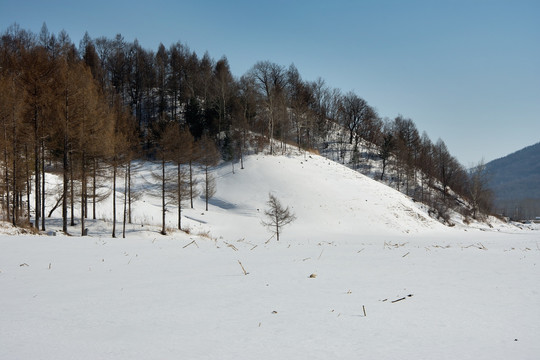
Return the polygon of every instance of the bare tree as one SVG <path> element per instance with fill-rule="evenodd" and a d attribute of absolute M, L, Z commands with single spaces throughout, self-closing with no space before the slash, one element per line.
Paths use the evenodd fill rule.
<path fill-rule="evenodd" d="M 364 113 L 369 110 L 369 106 L 365 100 L 359 97 L 352 92 L 350 92 L 341 98 L 341 111 L 342 123 L 349 131 L 349 144 L 353 144 L 353 138 L 357 129 L 365 115 Z"/>
<path fill-rule="evenodd" d="M 254 79 L 248 76 L 243 76 L 239 82 L 239 90 L 237 100 L 238 104 L 235 108 L 237 112 L 232 118 L 233 126 L 233 140 L 235 143 L 236 151 L 240 159 L 241 169 L 244 169 L 244 156 L 247 146 L 248 133 L 254 126 L 254 120 L 256 117 L 257 99 L 257 95 L 255 87 Z"/>
<path fill-rule="evenodd" d="M 289 207 L 284 208 L 280 202 L 273 194 L 269 193 L 269 200 L 267 201 L 268 209 L 264 213 L 268 220 L 263 220 L 261 221 L 264 226 L 268 227 L 269 231 L 270 231 L 276 235 L 277 241 L 279 241 L 279 237 L 282 227 L 296 220 L 295 214 L 291 211 Z"/>
<path fill-rule="evenodd" d="M 426 132 L 423 133 L 420 139 L 419 152 L 416 163 L 417 168 L 420 170 L 420 202 L 429 204 L 431 194 L 430 190 L 433 186 L 434 175 L 435 169 L 434 157 L 433 152 L 434 145 L 429 138 Z"/>
<path fill-rule="evenodd" d="M 416 172 L 415 165 L 419 150 L 420 137 L 414 123 L 411 119 L 407 119 L 400 115 L 394 119 L 393 123 L 395 142 L 396 140 L 396 151 L 397 157 L 396 161 L 398 177 L 400 181 L 405 180 L 405 192 L 408 196 L 411 184 L 416 188 Z"/>
<path fill-rule="evenodd" d="M 125 155 L 129 152 L 129 144 L 127 134 L 125 130 L 125 125 L 128 120 L 129 115 L 125 108 L 119 102 L 119 96 L 116 96 L 116 100 L 113 109 L 112 120 L 114 129 L 112 132 L 109 144 L 110 146 L 111 155 L 108 157 L 108 161 L 112 168 L 113 188 L 112 187 L 113 210 L 113 219 L 112 238 L 116 237 L 116 221 L 117 217 L 116 210 L 116 191 L 117 175 L 119 168 L 127 162 L 129 158 Z"/>
<path fill-rule="evenodd" d="M 49 60 L 49 56 L 46 49 L 35 47 L 27 50 L 22 51 L 20 64 L 21 68 L 26 70 L 21 72 L 20 80 L 25 90 L 26 96 L 27 112 L 26 117 L 29 125 L 33 127 L 32 141 L 33 145 L 33 152 L 35 191 L 35 205 L 34 209 L 35 213 L 35 226 L 39 229 L 39 221 L 41 217 L 43 200 L 42 195 L 42 175 L 43 165 L 42 158 L 46 128 L 44 111 L 48 107 L 50 98 L 50 89 L 54 80 L 54 63 Z"/>
<path fill-rule="evenodd" d="M 268 120 L 268 135 L 270 143 L 270 153 L 273 154 L 273 139 L 276 125 L 279 121 L 283 103 L 282 99 L 284 95 L 286 81 L 285 70 L 282 66 L 266 61 L 262 61 L 255 64 L 248 74 L 254 81 L 263 100 Z"/>
<path fill-rule="evenodd" d="M 204 178 L 204 193 L 205 199 L 206 211 L 208 211 L 208 202 L 210 198 L 212 198 L 216 191 L 215 178 L 213 174 L 210 171 L 212 167 L 218 164 L 220 156 L 219 152 L 213 140 L 205 135 L 199 142 L 200 156 L 199 161 L 202 166 L 204 170 L 205 177 Z"/>
<path fill-rule="evenodd" d="M 175 192 L 174 185 L 175 184 L 174 173 L 171 166 L 168 166 L 173 157 L 172 150 L 174 144 L 174 140 L 178 133 L 176 123 L 170 122 L 163 118 L 153 124 L 152 133 L 155 155 L 160 165 L 158 171 L 152 173 L 152 178 L 159 186 L 155 186 L 155 196 L 159 196 L 161 200 L 162 218 L 162 227 L 161 234 L 166 236 L 166 214 L 168 211 L 168 205 L 174 197 Z"/>
<path fill-rule="evenodd" d="M 378 155 L 382 161 L 382 169 L 380 178 L 381 182 L 384 178 L 386 168 L 389 160 L 394 149 L 394 140 L 393 136 L 391 132 L 386 132 L 383 136 L 383 140 L 381 146 L 380 146 Z"/>
<path fill-rule="evenodd" d="M 219 133 L 224 130 L 228 130 L 230 121 L 229 111 L 232 91 L 234 80 L 230 70 L 228 61 L 226 57 L 222 57 L 215 65 L 214 70 L 216 92 L 217 100 L 216 98 L 217 108 L 219 113 L 217 131 Z"/>
<path fill-rule="evenodd" d="M 173 188 L 174 195 L 171 200 L 174 204 L 178 206 L 178 229 L 182 231 L 181 224 L 182 203 L 190 197 L 189 181 L 189 174 L 187 170 L 184 166 L 189 162 L 193 152 L 194 141 L 192 136 L 187 127 L 183 127 L 177 122 L 169 123 L 163 136 L 162 143 L 166 145 L 167 158 L 175 164 L 176 168 L 176 178 Z"/>
<path fill-rule="evenodd" d="M 289 117 L 296 132 L 296 142 L 299 148 L 303 148 L 312 147 L 313 123 L 314 117 L 309 107 L 313 107 L 315 99 L 314 98 L 312 88 L 307 83 L 302 80 L 299 72 L 295 66 L 292 63 L 286 73 L 287 77 L 287 81 L 286 85 L 288 103 L 287 104 Z"/>
<path fill-rule="evenodd" d="M 488 212 L 492 211 L 493 193 L 488 187 L 489 181 L 488 173 L 484 162 L 483 160 L 469 170 L 468 194 L 472 209 L 472 215 L 475 220 L 478 216 L 479 212 Z"/>

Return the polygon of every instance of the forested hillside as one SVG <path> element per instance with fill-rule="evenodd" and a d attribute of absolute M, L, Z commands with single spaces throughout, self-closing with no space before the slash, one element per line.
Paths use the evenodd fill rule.
<path fill-rule="evenodd" d="M 476 217 L 480 211 L 490 211 L 490 199 L 485 187 L 484 166 L 479 166 L 469 172 L 450 154 L 443 140 L 432 141 L 426 133 L 420 134 L 413 121 L 400 115 L 393 119 L 382 118 L 368 102 L 355 93 L 331 88 L 320 78 L 313 81 L 305 81 L 293 64 L 287 67 L 267 61 L 259 61 L 245 74 L 239 77 L 232 74 L 226 56 L 214 61 L 207 52 L 201 57 L 179 41 L 167 48 L 161 44 L 156 51 L 145 49 L 136 41 L 127 43 L 120 34 L 113 39 L 101 37 L 93 39 L 87 34 L 76 47 L 66 32 L 51 35 L 44 24 L 40 34 L 34 34 L 13 25 L 3 33 L 0 42 L 0 113 L 1 189 L 3 217 L 18 225 L 30 222 L 46 230 L 45 194 L 55 193 L 62 210 L 63 228 L 74 222 L 74 208 L 79 207 L 84 230 L 84 218 L 95 215 L 95 204 L 108 193 L 104 183 L 112 183 L 113 194 L 121 183 L 124 190 L 123 217 L 129 221 L 133 195 L 130 190 L 133 160 L 140 159 L 153 161 L 160 165 L 152 181 L 161 185 L 164 217 L 166 202 L 173 202 L 180 208 L 191 203 L 196 192 L 193 167 L 204 171 L 203 195 L 209 200 L 216 185 L 211 169 L 220 161 L 241 162 L 247 152 L 268 151 L 273 154 L 291 145 L 301 149 L 323 153 L 330 146 L 338 146 L 349 163 L 358 164 L 362 158 L 376 157 L 382 165 L 375 177 L 391 184 L 408 195 L 433 207 L 437 217 L 456 207 L 466 215 Z M 45 174 L 49 172 L 62 174 L 62 188 L 46 188 Z M 114 200 L 112 212 L 114 225 L 120 206 Z M 359 151 L 362 142 L 371 148 L 370 152 Z M 168 165 L 174 165 L 177 171 L 170 171 Z"/>
<path fill-rule="evenodd" d="M 538 143 L 524 148 L 505 157 L 491 161 L 486 166 L 489 176 L 489 186 L 493 190 L 495 197 L 497 211 L 508 216 L 523 219 L 531 219 L 540 215 L 540 143 Z"/>

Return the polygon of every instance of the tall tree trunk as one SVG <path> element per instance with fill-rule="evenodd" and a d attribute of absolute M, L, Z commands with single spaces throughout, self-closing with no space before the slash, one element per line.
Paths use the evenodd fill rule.
<path fill-rule="evenodd" d="M 13 203 L 12 218 L 12 222 L 13 226 L 16 226 L 18 222 L 18 214 L 17 210 L 18 206 L 18 198 L 16 194 L 17 184 L 17 164 L 16 157 L 17 159 L 16 152 L 16 144 L 14 144 L 13 160 L 12 165 L 13 166 L 12 173 L 12 178 Z M 39 226 L 36 228 L 39 229 Z"/>
<path fill-rule="evenodd" d="M 3 216 L 5 215 L 5 219 L 10 219 L 10 205 L 9 186 L 10 188 L 9 181 L 10 181 L 9 176 L 9 169 L 10 165 L 8 159 L 8 138 L 7 133 L 8 131 L 6 122 L 4 125 L 4 146 L 3 150 L 4 154 L 4 163 L 3 161 L 4 169 L 4 178 L 6 190 L 5 191 L 5 199 L 3 196 L 3 200 L 6 207 L 4 208 L 5 212 Z M 30 216 L 30 213 L 27 214 Z"/>
<path fill-rule="evenodd" d="M 127 181 L 128 199 L 128 223 L 132 225 L 132 207 L 131 188 L 131 162 L 132 161 L 128 162 L 127 175 Z"/>
<path fill-rule="evenodd" d="M 41 214 L 42 214 L 41 218 L 42 222 L 42 231 L 45 231 L 45 204 L 46 187 L 45 176 L 45 158 L 44 141 L 42 138 L 41 143 L 41 162 L 42 184 L 42 189 L 41 194 L 42 198 L 41 203 L 42 209 Z"/>
<path fill-rule="evenodd" d="M 242 130 L 242 138 L 240 150 L 241 168 L 242 169 L 244 169 L 243 159 L 243 155 L 246 147 L 246 140 L 247 134 L 246 136 L 247 131 L 245 127 Z M 244 118 L 248 117 L 246 116 L 247 110 L 245 110 L 244 113 Z M 246 125 L 247 123 L 247 118 L 246 120 Z"/>
<path fill-rule="evenodd" d="M 62 228 L 64 233 L 67 233 L 67 212 L 68 190 L 69 181 L 68 172 L 68 147 L 67 134 L 64 134 L 63 155 L 63 190 L 62 213 Z"/>
<path fill-rule="evenodd" d="M 181 226 L 181 222 L 182 202 L 182 182 L 181 171 L 181 167 L 180 163 L 178 164 L 177 165 L 177 191 L 178 211 L 178 230 L 182 230 Z"/>
<path fill-rule="evenodd" d="M 34 206 L 35 213 L 35 225 L 36 229 L 39 229 L 39 224 L 41 207 L 40 200 L 41 199 L 40 192 L 41 187 L 40 184 L 40 172 L 39 149 L 38 114 L 37 105 L 34 108 L 34 168 L 35 190 L 35 208 Z"/>
<path fill-rule="evenodd" d="M 194 208 L 193 203 L 193 186 L 194 188 L 193 179 L 193 170 L 192 161 L 190 158 L 189 162 L 189 166 L 190 188 L 190 195 L 191 209 L 193 209 Z"/>
<path fill-rule="evenodd" d="M 81 225 L 81 236 L 85 236 L 86 235 L 85 228 L 85 224 L 86 212 L 85 205 L 86 183 L 86 176 L 85 155 L 85 151 L 83 150 L 81 154 L 81 213 L 80 217 Z"/>
<path fill-rule="evenodd" d="M 30 215 L 30 203 L 31 183 L 31 177 L 29 165 L 30 164 L 28 154 L 28 147 L 26 143 L 25 146 L 25 159 L 27 164 L 26 169 L 26 185 L 27 205 L 27 217 L 29 221 Z"/>
<path fill-rule="evenodd" d="M 82 200 L 84 201 L 84 218 L 87 219 L 88 217 L 88 184 L 86 176 L 86 167 L 83 171 L 85 177 L 84 178 L 84 188 L 83 195 L 84 195 Z"/>
<path fill-rule="evenodd" d="M 4 150 L 4 163 L 5 167 L 4 172 L 5 172 L 5 176 L 6 192 L 5 190 L 6 197 L 5 202 L 6 200 L 6 210 L 5 214 L 7 215 L 6 218 L 9 219 L 10 217 L 10 191 L 9 180 L 10 182 L 9 175 L 9 165 L 7 153 L 7 144 Z M 28 216 L 30 216 L 30 213 L 28 213 Z"/>
<path fill-rule="evenodd" d="M 114 160 L 113 167 L 113 189 L 112 193 L 113 199 L 113 222 L 112 237 L 115 238 L 116 236 L 115 229 L 116 231 L 116 178 L 117 168 L 116 161 L 116 157 L 115 155 L 113 162 Z"/>
<path fill-rule="evenodd" d="M 74 217 L 74 200 L 75 196 L 74 189 L 74 171 L 73 160 L 71 151 L 70 150 L 69 157 L 69 161 L 72 166 L 70 166 L 70 226 L 75 226 Z"/>
<path fill-rule="evenodd" d="M 273 112 L 271 109 L 270 114 L 269 130 L 270 144 L 270 155 L 273 155 L 273 142 L 274 124 Z"/>
<path fill-rule="evenodd" d="M 95 157 L 93 159 L 93 180 L 92 191 L 93 213 L 93 218 L 95 221 L 96 217 L 96 173 L 97 161 Z"/>
<path fill-rule="evenodd" d="M 166 180 L 165 175 L 165 161 L 163 157 L 162 162 L 162 229 L 161 233 L 162 235 L 166 235 L 166 210 L 165 191 Z"/>
<path fill-rule="evenodd" d="M 126 236 L 126 229 L 127 209 L 127 190 L 128 178 L 129 170 L 127 169 L 126 170 L 124 178 L 124 195 L 123 214 L 123 218 L 122 237 L 125 238 Z M 129 167 L 129 162 L 127 166 L 127 167 L 128 169 Z"/>
<path fill-rule="evenodd" d="M 68 154 L 69 148 L 68 135 L 69 113 L 69 94 L 66 86 L 65 93 L 64 119 L 64 123 L 63 156 L 63 193 L 62 212 L 62 216 L 63 232 L 67 234 L 68 231 L 67 226 L 67 212 L 68 190 L 69 181 L 68 174 L 69 169 Z"/>
<path fill-rule="evenodd" d="M 16 197 L 17 181 L 16 183 L 17 175 L 17 164 L 16 160 L 17 156 L 17 141 L 16 132 L 17 132 L 15 115 L 13 112 L 12 123 L 12 144 L 13 148 L 12 153 L 13 158 L 12 167 L 13 165 L 12 172 L 12 182 L 13 203 L 12 222 L 13 226 L 17 226 L 18 219 L 16 213 Z M 7 209 L 8 217 L 9 219 L 9 181 L 7 155 L 6 158 L 6 183 L 7 191 L 8 205 Z"/>
<path fill-rule="evenodd" d="M 208 211 L 208 205 L 209 189 L 208 166 L 205 166 L 205 201 L 206 211 Z"/>
<path fill-rule="evenodd" d="M 241 169 L 244 169 L 243 156 L 243 152 L 241 149 L 240 155 Z"/>

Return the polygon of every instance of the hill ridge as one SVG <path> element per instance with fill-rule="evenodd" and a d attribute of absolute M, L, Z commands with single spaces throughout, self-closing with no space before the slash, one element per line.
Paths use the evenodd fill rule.
<path fill-rule="evenodd" d="M 486 168 L 490 175 L 490 186 L 494 192 L 497 201 L 518 200 L 529 198 L 535 198 L 540 199 L 540 141 L 538 143 L 528 146 L 506 156 L 492 161 L 486 164 Z"/>

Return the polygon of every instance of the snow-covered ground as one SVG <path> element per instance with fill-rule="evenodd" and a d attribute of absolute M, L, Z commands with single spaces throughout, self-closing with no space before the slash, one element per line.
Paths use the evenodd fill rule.
<path fill-rule="evenodd" d="M 185 209 L 183 223 L 189 233 L 176 231 L 176 208 L 168 213 L 170 236 L 159 235 L 160 200 L 145 195 L 137 204 L 126 239 L 110 238 L 110 223 L 89 220 L 89 237 L 12 235 L 0 235 L 0 359 L 438 359 L 537 359 L 540 353 L 540 269 L 540 229 L 531 226 L 524 229 L 494 221 L 490 224 L 457 225 L 451 229 L 430 218 L 424 209 L 404 195 L 347 168 L 318 156 L 254 156 L 247 157 L 245 169 L 232 172 L 229 164 L 218 169 L 217 193 L 206 213 L 201 199 L 197 199 L 194 209 Z M 278 243 L 261 223 L 269 191 L 295 212 L 297 220 L 284 228 Z M 101 203 L 98 218 L 110 218 L 110 202 Z M 60 222 L 48 219 L 49 228 L 58 228 Z M 15 232 L 6 225 L 2 233 Z"/>

